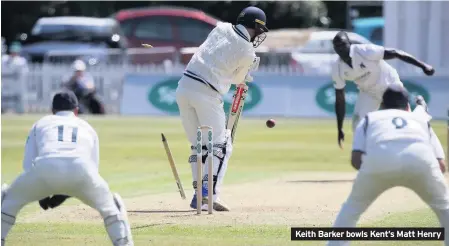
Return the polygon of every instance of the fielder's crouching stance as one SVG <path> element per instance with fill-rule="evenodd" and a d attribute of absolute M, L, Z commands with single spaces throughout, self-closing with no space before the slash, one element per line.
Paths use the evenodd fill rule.
<path fill-rule="evenodd" d="M 444 152 L 440 142 L 430 126 L 428 121 L 430 117 L 422 114 L 422 106 L 417 106 L 414 112 L 409 112 L 408 94 L 405 88 L 398 86 L 398 88 L 389 87 L 383 95 L 382 110 L 369 113 L 361 120 L 355 131 L 352 155 L 352 165 L 359 171 L 353 185 L 352 190 L 347 200 L 343 205 L 333 227 L 355 227 L 361 215 L 380 194 L 389 189 L 398 186 L 406 187 L 412 190 L 425 202 L 430 206 L 439 219 L 441 226 L 445 228 L 445 245 L 449 246 L 449 196 L 449 189 L 443 174 L 445 170 L 444 157 Z M 327 245 L 348 245 L 348 242 L 338 241 L 331 241 Z M 425 104 L 421 97 L 421 103 L 417 99 L 417 103 Z"/>
<path fill-rule="evenodd" d="M 187 136 L 192 146 L 192 150 L 189 162 L 192 168 L 193 184 L 195 189 L 199 178 L 196 174 L 196 152 L 195 148 L 197 127 L 204 125 L 213 127 L 214 155 L 213 180 L 214 184 L 213 201 L 214 211 L 226 211 L 230 210 L 219 200 L 219 188 L 222 183 L 232 151 L 230 133 L 226 129 L 226 118 L 223 106 L 222 96 L 227 94 L 232 84 L 238 84 L 253 81 L 249 73 L 258 69 L 259 59 L 255 54 L 255 48 L 265 40 L 268 29 L 265 25 L 266 19 L 265 13 L 261 9 L 254 7 L 248 7 L 243 10 L 238 17 L 236 26 L 229 23 L 220 22 L 211 32 L 190 61 L 178 85 L 176 96 L 182 122 Z M 203 206 L 207 206 L 207 175 L 203 177 Z M 206 138 L 203 138 L 203 165 L 207 155 Z M 196 209 L 196 193 L 190 205 Z M 204 164 L 202 173 L 207 174 L 206 169 Z"/>
<path fill-rule="evenodd" d="M 126 209 L 122 200 L 118 194 L 112 194 L 106 182 L 98 173 L 99 163 L 99 141 L 96 131 L 85 121 L 77 117 L 78 111 L 78 102 L 75 95 L 71 92 L 62 92 L 54 96 L 52 106 L 53 115 L 45 116 L 34 124 L 27 139 L 23 163 L 24 172 L 14 180 L 10 187 L 2 186 L 1 231 L 2 246 L 4 245 L 7 234 L 15 223 L 17 214 L 26 205 L 37 200 L 43 209 L 53 208 L 60 205 L 66 199 L 70 197 L 76 197 L 86 204 L 100 212 L 104 220 L 104 224 L 113 245 L 133 245 L 131 231 L 127 216 Z M 51 196 L 55 194 L 63 194 Z"/>

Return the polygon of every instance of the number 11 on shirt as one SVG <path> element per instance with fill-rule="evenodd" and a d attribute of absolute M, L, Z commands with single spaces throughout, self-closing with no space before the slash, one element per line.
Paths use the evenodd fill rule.
<path fill-rule="evenodd" d="M 65 129 L 66 128 L 62 125 L 59 125 L 58 128 L 58 141 L 62 142 L 66 142 L 64 140 L 64 130 L 66 130 L 68 128 L 72 130 L 71 137 L 71 142 L 76 143 L 77 139 L 78 129 L 77 127 L 68 127 Z"/>

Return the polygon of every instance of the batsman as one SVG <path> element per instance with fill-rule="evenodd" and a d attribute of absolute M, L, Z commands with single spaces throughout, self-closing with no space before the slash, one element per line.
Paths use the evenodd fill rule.
<path fill-rule="evenodd" d="M 227 94 L 232 84 L 245 85 L 245 82 L 253 82 L 250 72 L 257 70 L 260 58 L 255 55 L 255 49 L 265 40 L 268 29 L 266 25 L 266 16 L 263 10 L 256 7 L 247 7 L 239 15 L 235 25 L 224 22 L 219 22 L 193 56 L 187 66 L 183 76 L 178 83 L 176 97 L 184 130 L 191 145 L 191 155 L 188 159 L 192 169 L 193 185 L 195 191 L 199 179 L 201 179 L 203 202 L 203 211 L 207 203 L 207 185 L 202 183 L 209 180 L 207 176 L 196 177 L 196 136 L 197 128 L 201 125 L 212 126 L 214 139 L 213 153 L 214 157 L 213 178 L 213 210 L 218 211 L 229 211 L 228 207 L 219 199 L 219 192 L 232 151 L 232 143 L 231 130 L 226 130 L 226 117 L 223 106 L 224 105 L 223 96 Z M 207 173 L 204 165 L 207 155 L 206 139 L 203 139 L 203 156 L 202 160 L 203 166 L 203 174 Z M 196 193 L 189 207 L 196 209 Z"/>

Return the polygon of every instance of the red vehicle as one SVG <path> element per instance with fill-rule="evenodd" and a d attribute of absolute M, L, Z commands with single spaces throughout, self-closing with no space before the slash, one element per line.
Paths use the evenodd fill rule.
<path fill-rule="evenodd" d="M 155 47 L 173 47 L 178 50 L 185 47 L 198 47 L 207 37 L 210 32 L 216 25 L 218 21 L 216 18 L 210 16 L 199 10 L 194 9 L 171 7 L 157 7 L 153 8 L 146 8 L 122 10 L 116 13 L 114 17 L 120 24 L 122 30 L 127 40 L 129 48 L 142 48 L 142 44 L 149 44 Z M 159 63 L 166 59 L 174 57 L 173 53 L 164 55 L 158 54 L 151 55 L 137 55 L 133 59 L 134 62 L 142 63 L 143 62 Z M 184 64 L 190 59 L 191 55 L 182 58 Z M 145 56 L 145 60 L 141 57 Z"/>

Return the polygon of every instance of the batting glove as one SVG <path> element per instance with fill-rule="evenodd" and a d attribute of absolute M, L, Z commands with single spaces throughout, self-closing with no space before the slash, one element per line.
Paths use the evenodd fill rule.
<path fill-rule="evenodd" d="M 250 74 L 251 73 L 248 73 L 245 78 L 245 82 L 253 82 L 254 79 L 253 78 Z"/>
<path fill-rule="evenodd" d="M 250 68 L 250 71 L 257 71 L 259 66 L 260 61 L 260 57 L 258 57 L 256 56 L 253 62 L 253 63 Z"/>

